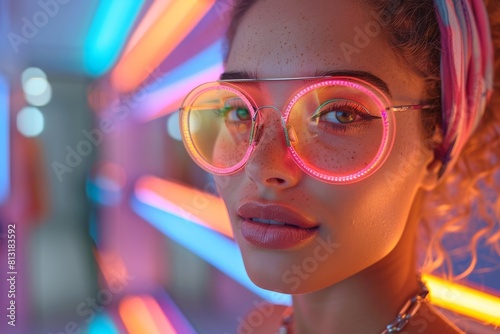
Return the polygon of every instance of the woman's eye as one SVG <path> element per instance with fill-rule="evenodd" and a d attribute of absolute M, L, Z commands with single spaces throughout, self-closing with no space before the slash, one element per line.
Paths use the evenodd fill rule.
<path fill-rule="evenodd" d="M 249 110 L 245 108 L 241 107 L 237 107 L 227 106 L 225 109 L 226 119 L 230 120 L 231 121 L 246 121 L 251 119 L 251 116 Z"/>
<path fill-rule="evenodd" d="M 236 122 L 247 121 L 251 120 L 251 114 L 247 106 L 241 99 L 237 98 L 230 98 L 225 101 L 223 106 L 220 111 L 220 115 L 224 117 L 226 121 Z"/>
<path fill-rule="evenodd" d="M 332 100 L 322 104 L 314 114 L 312 118 L 318 121 L 322 121 L 330 123 L 343 124 L 347 124 L 356 122 L 362 120 L 370 119 L 371 117 L 370 113 L 361 105 L 355 101 L 345 100 Z"/>
<path fill-rule="evenodd" d="M 321 119 L 331 122 L 346 124 L 347 123 L 351 123 L 355 121 L 358 115 L 356 113 L 342 110 L 338 111 L 330 111 L 326 113 L 321 116 Z"/>

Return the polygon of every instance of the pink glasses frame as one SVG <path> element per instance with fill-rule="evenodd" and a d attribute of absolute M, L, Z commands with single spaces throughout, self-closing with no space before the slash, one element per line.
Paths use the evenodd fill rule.
<path fill-rule="evenodd" d="M 306 173 L 324 182 L 336 184 L 347 184 L 359 181 L 373 174 L 385 161 L 394 144 L 395 132 L 395 121 L 393 112 L 415 109 L 430 109 L 433 105 L 402 105 L 386 107 L 390 104 L 386 94 L 370 83 L 358 78 L 340 76 L 317 76 L 315 77 L 273 78 L 257 79 L 239 79 L 221 80 L 203 84 L 193 89 L 186 97 L 180 108 L 180 126 L 184 144 L 192 159 L 207 172 L 218 175 L 229 175 L 238 172 L 247 162 L 257 144 L 254 139 L 255 130 L 257 123 L 257 116 L 259 111 L 266 108 L 270 108 L 280 111 L 282 127 L 286 138 L 287 148 L 294 162 Z M 317 88 L 331 85 L 337 85 L 354 88 L 360 90 L 375 102 L 380 109 L 384 126 L 383 138 L 379 149 L 374 159 L 360 171 L 346 175 L 330 175 L 318 171 L 303 161 L 297 153 L 290 141 L 287 127 L 289 115 L 295 104 L 303 95 Z M 209 90 L 213 90 L 214 86 L 221 83 L 225 84 L 218 86 L 218 89 L 225 89 L 239 96 L 247 105 L 252 116 L 252 127 L 250 137 L 250 144 L 243 158 L 232 167 L 222 168 L 211 165 L 200 155 L 190 136 L 189 123 L 189 113 L 186 107 L 200 95 Z M 296 92 L 293 96 L 285 105 L 284 112 L 274 106 L 263 106 L 254 108 L 256 105 L 246 92 L 231 83 L 244 83 L 278 81 L 296 81 L 299 80 L 316 80 L 317 82 L 308 85 Z"/>

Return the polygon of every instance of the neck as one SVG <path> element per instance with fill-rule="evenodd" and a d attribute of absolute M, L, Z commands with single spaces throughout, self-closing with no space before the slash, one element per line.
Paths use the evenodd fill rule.
<path fill-rule="evenodd" d="M 411 213 L 406 228 L 396 247 L 383 259 L 362 271 L 340 282 L 319 291 L 293 296 L 295 324 L 297 334 L 313 333 L 381 333 L 389 323 L 393 322 L 405 302 L 418 293 L 419 289 L 417 278 L 415 255 L 415 232 L 418 221 L 417 215 Z"/>

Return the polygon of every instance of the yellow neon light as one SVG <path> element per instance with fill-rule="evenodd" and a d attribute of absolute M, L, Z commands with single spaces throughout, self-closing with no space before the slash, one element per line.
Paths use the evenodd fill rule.
<path fill-rule="evenodd" d="M 428 287 L 430 292 L 430 300 L 432 304 L 484 322 L 496 326 L 500 326 L 500 298 L 493 295 L 458 284 L 430 275 L 423 275 L 422 279 Z"/>

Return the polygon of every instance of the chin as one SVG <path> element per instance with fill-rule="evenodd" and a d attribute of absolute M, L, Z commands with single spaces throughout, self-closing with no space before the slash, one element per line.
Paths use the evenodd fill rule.
<path fill-rule="evenodd" d="M 275 277 L 270 277 L 268 276 L 264 277 L 258 274 L 253 274 L 248 272 L 249 277 L 252 282 L 257 286 L 263 289 L 280 293 L 289 294 L 295 293 L 290 287 L 283 283 L 283 282 L 279 276 Z"/>
<path fill-rule="evenodd" d="M 334 284 L 351 274 L 332 270 L 325 262 L 314 270 L 308 270 L 303 266 L 304 260 L 303 254 L 295 254 L 296 256 L 285 252 L 253 251 L 244 248 L 242 253 L 246 271 L 251 281 L 261 288 L 272 291 L 288 294 L 301 294 L 316 291 Z M 312 258 L 307 256 L 305 258 Z"/>
<path fill-rule="evenodd" d="M 279 273 L 266 273 L 251 271 L 247 271 L 248 275 L 252 282 L 261 288 L 279 293 L 295 295 L 298 294 L 304 294 L 314 292 L 331 286 L 338 282 L 334 277 L 320 277 L 317 275 L 312 275 L 306 278 L 301 277 L 290 271 L 285 270 Z"/>
<path fill-rule="evenodd" d="M 310 293 L 330 287 L 370 267 L 384 257 L 386 253 L 381 253 L 382 249 L 375 250 L 363 257 L 345 254 L 345 250 L 339 249 L 338 253 L 327 258 L 314 257 L 315 252 L 308 249 L 304 249 L 293 251 L 271 251 L 242 246 L 241 248 L 246 271 L 252 282 L 263 289 L 289 294 L 301 294 Z"/>

